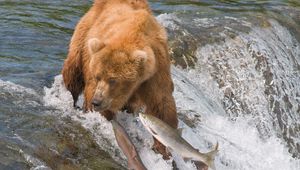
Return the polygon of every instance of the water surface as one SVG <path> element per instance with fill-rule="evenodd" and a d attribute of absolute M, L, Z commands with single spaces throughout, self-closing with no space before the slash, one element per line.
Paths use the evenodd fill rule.
<path fill-rule="evenodd" d="M 175 64 L 171 71 L 175 85 L 175 96 L 180 119 L 180 126 L 184 127 L 183 137 L 200 150 L 207 151 L 218 140 L 222 148 L 216 160 L 217 169 L 299 169 L 300 145 L 300 3 L 296 0 L 257 1 L 253 0 L 241 1 L 236 0 L 168 1 L 149 1 L 158 20 L 167 30 L 169 35 L 170 53 Z M 0 0 L 0 169 L 125 169 L 126 163 L 124 157 L 116 145 L 109 123 L 96 113 L 83 114 L 79 111 L 73 109 L 70 94 L 64 89 L 60 74 L 63 62 L 67 54 L 68 44 L 75 26 L 78 21 L 91 5 L 93 1 L 57 0 L 48 1 L 38 0 Z M 144 162 L 149 169 L 171 169 L 171 164 L 162 160 L 160 156 L 151 151 L 151 139 L 136 118 L 122 113 L 119 119 L 126 126 L 142 157 Z M 180 169 L 196 169 L 192 163 L 184 163 L 180 157 L 175 155 L 174 158 Z"/>

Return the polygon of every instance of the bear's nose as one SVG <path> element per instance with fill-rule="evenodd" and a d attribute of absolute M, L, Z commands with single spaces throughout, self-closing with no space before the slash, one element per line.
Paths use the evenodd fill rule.
<path fill-rule="evenodd" d="M 102 101 L 101 100 L 93 99 L 92 101 L 92 105 L 95 107 L 101 107 L 102 103 Z"/>

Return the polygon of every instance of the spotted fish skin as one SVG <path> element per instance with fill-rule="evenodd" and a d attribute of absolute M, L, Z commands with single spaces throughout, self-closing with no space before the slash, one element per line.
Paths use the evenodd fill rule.
<path fill-rule="evenodd" d="M 142 123 L 145 127 L 154 137 L 168 148 L 172 150 L 180 155 L 186 160 L 191 160 L 200 161 L 204 163 L 208 166 L 213 169 L 215 169 L 214 162 L 215 157 L 218 151 L 218 142 L 215 147 L 212 151 L 211 151 L 207 153 L 202 153 L 200 152 L 196 149 L 191 146 L 186 140 L 181 137 L 181 135 L 178 130 L 175 129 L 170 126 L 161 120 L 151 115 L 141 113 L 140 112 L 139 117 Z"/>

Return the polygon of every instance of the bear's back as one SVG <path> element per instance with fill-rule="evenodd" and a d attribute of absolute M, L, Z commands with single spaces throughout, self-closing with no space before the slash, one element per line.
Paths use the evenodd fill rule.
<path fill-rule="evenodd" d="M 119 0 L 113 0 L 112 2 L 105 4 L 94 23 L 90 30 L 88 34 L 88 39 L 93 38 L 97 38 L 102 41 L 106 44 L 110 44 L 118 48 L 121 46 L 124 47 L 124 44 L 129 44 L 133 46 L 137 45 L 142 46 L 146 44 L 140 44 L 140 42 L 144 42 L 146 40 L 139 41 L 147 36 L 147 40 L 148 39 L 154 38 L 157 33 L 164 32 L 160 26 L 152 15 L 148 8 L 135 8 L 129 3 L 113 3 Z"/>

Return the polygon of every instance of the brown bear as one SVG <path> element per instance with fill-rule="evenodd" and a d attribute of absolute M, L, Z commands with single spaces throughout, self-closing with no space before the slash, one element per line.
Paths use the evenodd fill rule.
<path fill-rule="evenodd" d="M 170 71 L 170 57 L 168 53 L 167 36 L 165 30 L 156 20 L 153 16 L 146 0 L 95 0 L 93 5 L 87 13 L 82 18 L 76 27 L 72 38 L 70 44 L 68 56 L 64 64 L 62 72 L 64 82 L 66 87 L 71 93 L 73 97 L 75 106 L 79 96 L 83 91 L 84 97 L 84 110 L 93 110 L 98 111 L 110 121 L 116 112 L 125 108 L 134 111 L 143 107 L 145 108 L 145 113 L 153 115 L 159 118 L 174 128 L 177 128 L 178 123 L 175 102 L 172 94 L 174 89 Z M 165 159 L 169 157 L 164 146 L 156 140 L 153 149 L 163 154 Z"/>

